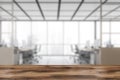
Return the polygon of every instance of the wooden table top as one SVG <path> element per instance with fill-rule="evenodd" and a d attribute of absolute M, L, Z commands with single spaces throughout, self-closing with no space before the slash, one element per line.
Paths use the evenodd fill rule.
<path fill-rule="evenodd" d="M 0 80 L 5 80 L 3 79 L 12 80 L 120 80 L 120 66 L 93 66 L 91 65 L 87 66 L 88 65 L 84 66 L 80 65 L 62 66 L 39 66 L 28 65 L 24 66 L 0 66 Z"/>

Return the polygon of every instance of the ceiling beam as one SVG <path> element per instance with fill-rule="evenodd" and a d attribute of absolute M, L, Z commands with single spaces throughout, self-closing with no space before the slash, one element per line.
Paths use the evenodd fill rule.
<path fill-rule="evenodd" d="M 57 20 L 59 20 L 60 14 L 61 4 L 61 0 L 59 0 L 58 5 L 57 17 Z"/>
<path fill-rule="evenodd" d="M 84 0 L 82 0 L 82 3 L 81 1 L 74 13 L 71 18 L 72 21 L 74 17 L 80 8 L 84 2 Z"/>
<path fill-rule="evenodd" d="M 116 16 L 110 20 L 112 21 L 119 18 L 120 16 L 119 14 L 118 16 Z"/>
<path fill-rule="evenodd" d="M 42 9 L 40 5 L 38 0 L 35 0 L 39 9 L 40 12 L 43 18 L 44 21 L 45 19 L 45 17 Z"/>
<path fill-rule="evenodd" d="M 101 17 L 104 17 L 110 14 L 120 8 L 120 6 L 117 6 L 117 7 L 113 9 Z"/>
<path fill-rule="evenodd" d="M 105 1 L 92 11 L 89 15 L 85 17 L 84 21 L 88 19 L 91 15 L 99 9 L 103 4 L 107 3 L 108 0 L 105 0 Z"/>
<path fill-rule="evenodd" d="M 32 19 L 21 6 L 14 0 L 13 1 L 20 9 L 31 21 Z"/>
<path fill-rule="evenodd" d="M 7 11 L 7 10 L 0 6 L 0 10 L 1 9 L 8 14 L 18 20 L 18 18 L 11 13 Z"/>

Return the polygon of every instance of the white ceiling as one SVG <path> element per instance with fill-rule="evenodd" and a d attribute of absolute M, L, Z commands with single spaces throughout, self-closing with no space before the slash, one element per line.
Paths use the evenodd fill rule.
<path fill-rule="evenodd" d="M 39 2 L 39 4 L 43 13 L 43 15 L 42 15 L 40 10 L 36 2 L 36 0 L 15 0 L 18 4 L 18 5 L 13 2 L 13 0 L 0 0 L 0 20 L 13 20 L 13 17 L 16 20 L 31 20 L 29 19 L 31 18 L 33 21 L 37 20 L 65 20 L 69 21 L 72 18 L 73 22 L 75 20 L 85 20 L 85 18 L 90 14 L 91 14 L 86 20 L 93 20 L 91 21 L 99 20 L 100 16 L 100 0 L 84 0 L 84 1 L 80 7 L 76 13 L 76 11 L 79 5 L 82 1 L 83 0 L 61 0 L 59 15 L 59 19 L 58 18 L 58 12 L 59 0 L 38 0 Z M 103 17 L 103 20 L 110 20 L 120 15 L 120 8 L 113 10 L 117 7 L 120 6 L 120 0 L 109 0 L 104 4 L 103 4 L 102 8 L 103 10 L 102 14 L 104 15 L 112 11 L 111 13 Z M 17 6 L 19 5 L 22 9 L 22 10 Z M 98 8 L 94 13 L 93 11 L 97 8 Z M 43 17 L 44 14 L 45 19 Z M 106 1 L 104 0 L 103 0 L 103 2 Z M 25 12 L 21 11 L 24 10 Z M 27 15 L 31 16 L 29 17 Z M 119 20 L 119 18 L 116 19 Z M 73 18 L 71 17 L 73 16 Z"/>

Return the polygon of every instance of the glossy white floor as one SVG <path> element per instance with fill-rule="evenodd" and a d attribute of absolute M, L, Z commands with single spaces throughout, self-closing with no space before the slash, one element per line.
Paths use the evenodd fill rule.
<path fill-rule="evenodd" d="M 39 63 L 35 63 L 35 65 L 73 65 L 77 63 L 74 63 L 74 58 L 70 56 L 43 56 L 38 59 L 39 61 Z"/>

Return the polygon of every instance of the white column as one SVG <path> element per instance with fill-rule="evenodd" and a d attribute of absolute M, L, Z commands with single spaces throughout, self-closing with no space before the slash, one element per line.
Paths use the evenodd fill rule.
<path fill-rule="evenodd" d="M 1 20 L 0 22 L 0 42 L 1 44 L 2 34 L 2 29 Z"/>
<path fill-rule="evenodd" d="M 2 34 L 2 24 L 0 20 L 0 42 L 1 44 L 2 36 L 1 38 Z"/>
<path fill-rule="evenodd" d="M 102 0 L 100 0 L 100 6 L 101 4 L 100 9 L 100 45 L 102 48 L 102 40 L 103 42 L 102 35 L 102 27 L 103 29 L 102 22 L 102 9 L 103 11 L 102 4 Z"/>

